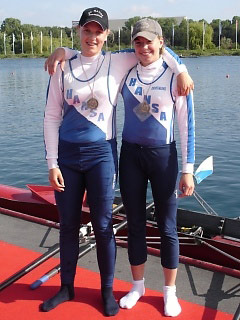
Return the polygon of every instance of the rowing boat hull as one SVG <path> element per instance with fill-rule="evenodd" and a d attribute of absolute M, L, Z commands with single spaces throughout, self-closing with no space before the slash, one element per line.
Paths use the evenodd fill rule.
<path fill-rule="evenodd" d="M 180 260 L 187 262 L 199 261 L 203 266 L 205 263 L 212 264 L 225 268 L 229 268 L 240 271 L 240 266 L 239 262 L 211 248 L 211 246 L 230 255 L 234 258 L 239 259 L 240 255 L 240 242 L 235 238 L 239 238 L 240 220 L 226 219 L 221 217 L 211 216 L 197 212 L 180 209 L 178 211 L 178 222 L 180 249 Z M 58 228 L 58 213 L 53 190 L 50 186 L 44 186 L 28 185 L 28 189 L 12 187 L 4 185 L 0 185 L 0 213 L 10 214 L 20 218 L 26 218 L 36 219 L 36 222 L 45 223 L 53 222 Z M 154 221 L 148 221 L 147 226 L 147 232 L 149 252 L 160 255 L 160 240 L 157 226 Z M 201 226 L 205 231 L 204 237 L 193 236 L 188 233 L 181 232 L 181 230 L 192 227 L 194 225 Z M 127 246 L 127 229 L 120 231 L 117 241 L 120 245 Z M 83 206 L 82 211 L 83 224 L 90 221 L 89 210 L 87 206 Z M 117 223 L 125 218 L 123 210 L 119 214 L 114 214 L 114 223 Z M 223 235 L 234 238 L 234 240 L 229 238 L 224 238 Z"/>

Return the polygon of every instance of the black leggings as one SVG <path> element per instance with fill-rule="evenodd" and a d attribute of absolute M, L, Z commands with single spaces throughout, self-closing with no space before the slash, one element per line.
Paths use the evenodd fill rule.
<path fill-rule="evenodd" d="M 148 181 L 150 181 L 155 205 L 155 213 L 161 238 L 161 262 L 163 267 L 171 269 L 177 268 L 179 259 L 179 245 L 176 224 L 177 203 L 175 190 L 178 171 L 177 154 L 175 143 L 155 148 L 146 147 L 130 143 L 123 141 L 121 149 L 119 179 L 122 198 L 126 210 L 128 222 L 128 246 L 129 260 L 131 265 L 139 265 L 147 261 L 146 230 L 146 196 Z"/>
<path fill-rule="evenodd" d="M 63 176 L 65 185 L 65 192 L 55 192 L 60 218 L 60 249 L 61 279 L 62 283 L 69 284 L 74 282 L 77 261 L 79 250 L 79 231 L 81 220 L 81 210 L 83 197 L 85 189 L 87 190 L 87 197 L 90 210 L 90 216 L 97 244 L 97 256 L 101 279 L 101 285 L 111 287 L 113 282 L 116 254 L 116 247 L 112 224 L 112 208 L 114 196 L 114 191 L 115 167 L 114 162 L 116 154 L 113 155 L 112 147 L 108 141 L 101 143 L 97 143 L 86 146 L 64 142 L 60 142 L 59 149 L 59 166 Z"/>

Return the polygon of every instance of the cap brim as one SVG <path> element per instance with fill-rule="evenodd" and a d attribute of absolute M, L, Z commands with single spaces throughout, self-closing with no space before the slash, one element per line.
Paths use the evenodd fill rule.
<path fill-rule="evenodd" d="M 93 19 L 90 19 L 86 21 L 82 26 L 82 27 L 91 22 L 94 22 L 100 25 L 103 30 L 106 30 L 108 28 L 104 28 L 100 22 Z"/>
<path fill-rule="evenodd" d="M 150 32 L 144 31 L 140 32 L 139 32 L 135 34 L 132 38 L 132 42 L 133 41 L 138 37 L 143 37 L 147 39 L 148 40 L 152 41 L 158 36 L 155 34 Z"/>

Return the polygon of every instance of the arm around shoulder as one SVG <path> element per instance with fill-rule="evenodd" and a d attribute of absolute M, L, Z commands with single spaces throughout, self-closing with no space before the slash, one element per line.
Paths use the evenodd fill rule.
<path fill-rule="evenodd" d="M 47 92 L 47 98 L 44 116 L 44 139 L 45 143 L 46 157 L 48 164 L 48 169 L 56 168 L 58 167 L 57 163 L 58 153 L 58 136 L 59 128 L 61 124 L 62 120 L 63 93 L 62 88 L 62 74 L 59 65 L 56 72 L 57 73 L 50 77 L 49 84 Z"/>
<path fill-rule="evenodd" d="M 184 96 L 189 95 L 190 91 L 194 89 L 194 83 L 192 79 L 188 73 L 186 66 L 184 65 L 178 55 L 173 52 L 172 50 L 167 47 L 165 47 L 163 51 L 163 58 L 164 60 L 174 73 L 176 74 L 177 78 L 177 84 L 178 94 Z"/>
<path fill-rule="evenodd" d="M 61 70 L 64 70 L 65 61 L 73 57 L 78 52 L 77 50 L 73 50 L 66 47 L 61 47 L 59 48 L 58 48 L 49 56 L 45 62 L 45 71 L 48 71 L 50 75 L 53 75 L 56 71 L 58 63 L 60 63 Z"/>

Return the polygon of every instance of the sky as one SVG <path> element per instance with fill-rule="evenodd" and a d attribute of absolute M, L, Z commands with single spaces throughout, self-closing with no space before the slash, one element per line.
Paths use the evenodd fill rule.
<path fill-rule="evenodd" d="M 5 18 L 15 18 L 20 20 L 22 24 L 30 24 L 42 26 L 48 26 L 71 27 L 73 20 L 79 20 L 83 10 L 89 7 L 97 6 L 104 9 L 108 12 L 109 19 L 127 19 L 136 16 L 168 17 L 181 16 L 185 16 L 196 21 L 203 19 L 210 23 L 214 19 L 231 20 L 233 16 L 240 16 L 240 0 L 164 0 L 153 0 L 149 1 L 137 0 L 123 0 L 119 1 L 115 0 L 95 1 L 90 0 L 86 1 L 62 0 L 40 0 L 36 1 L 32 0 L 0 0 L 0 25 Z"/>

